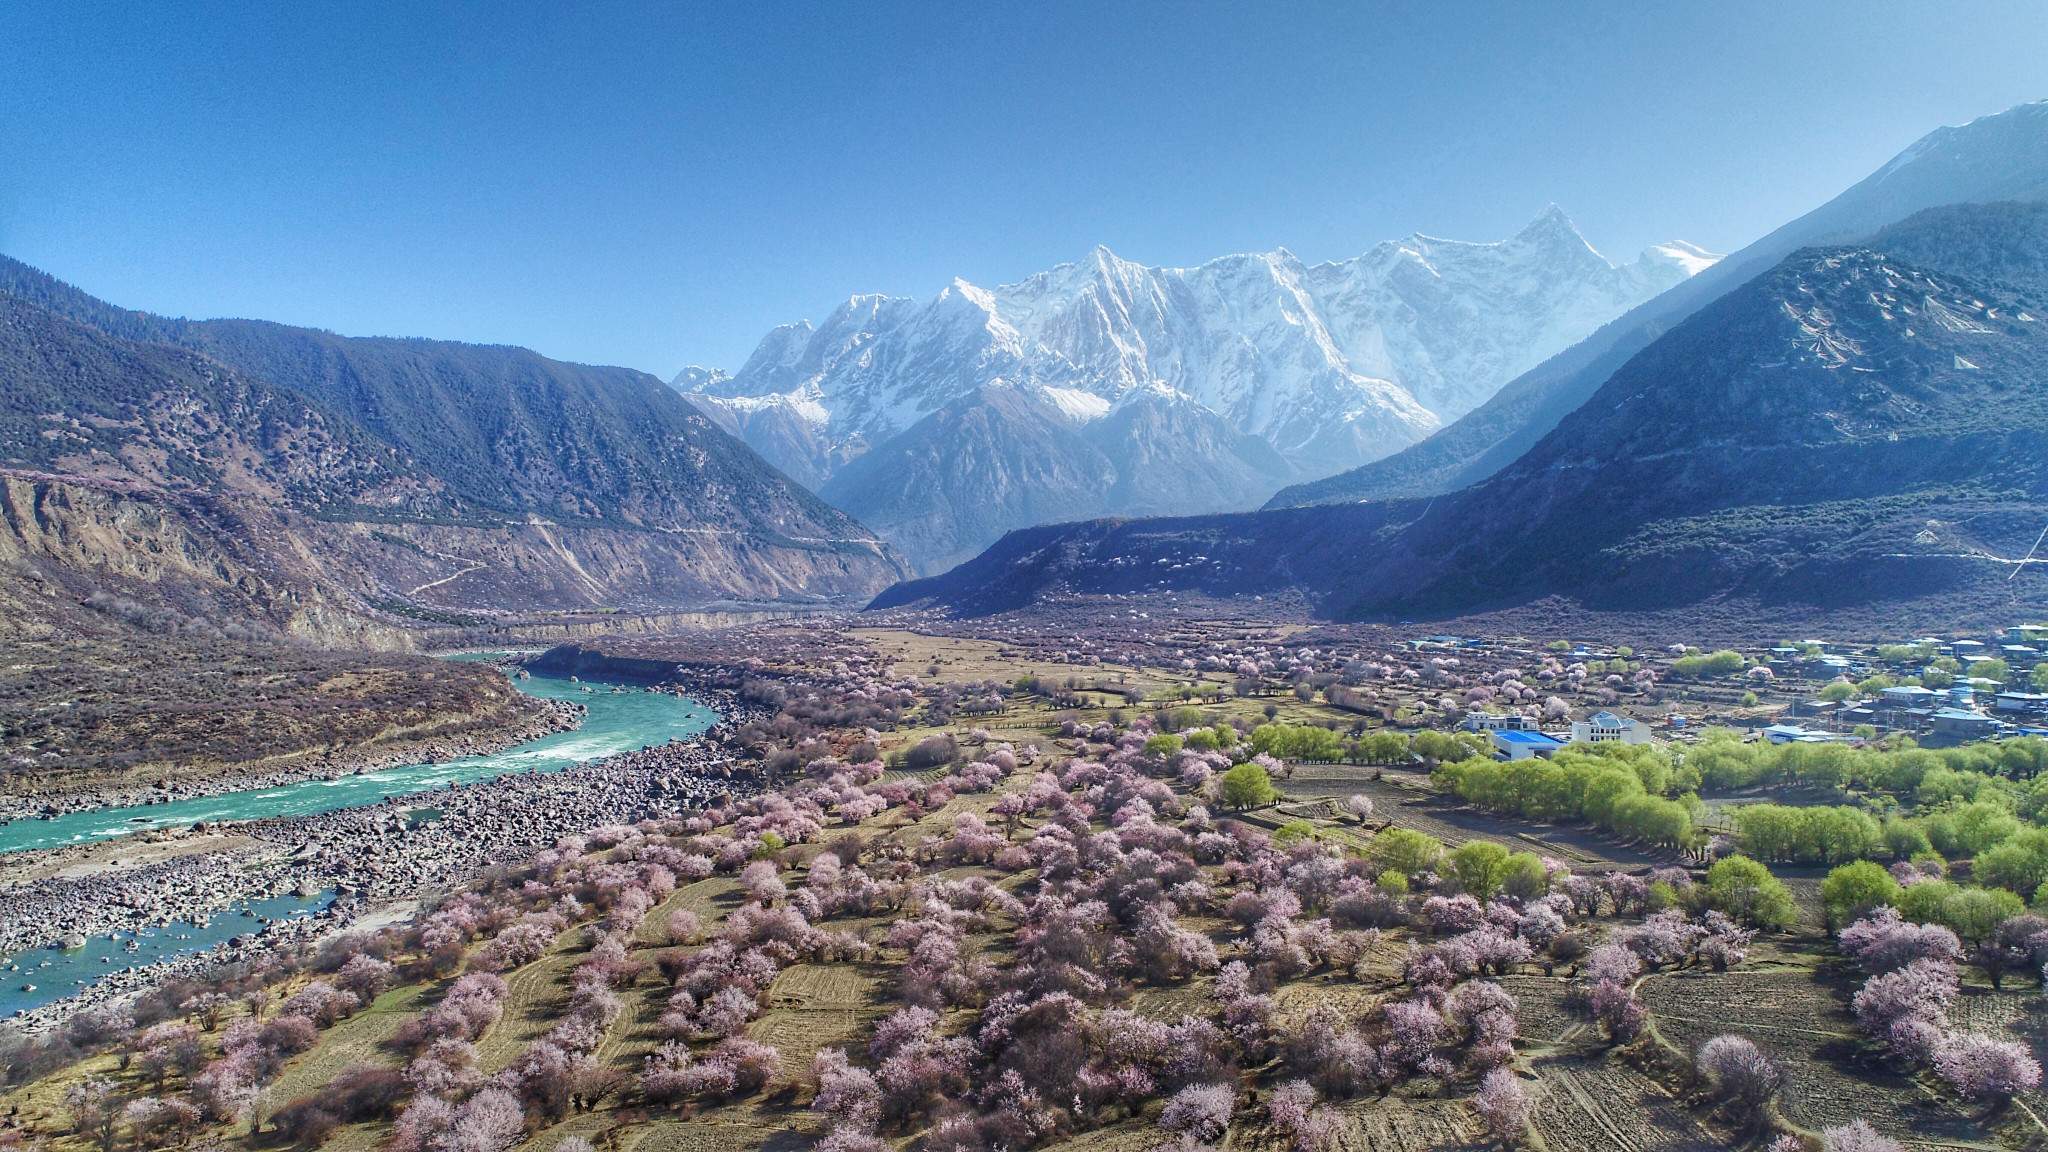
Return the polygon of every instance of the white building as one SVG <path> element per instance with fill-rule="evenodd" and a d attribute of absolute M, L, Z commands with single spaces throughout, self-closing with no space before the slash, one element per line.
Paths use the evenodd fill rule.
<path fill-rule="evenodd" d="M 1910 685 L 1885 688 L 1879 693 L 1886 706 L 1908 708 L 1927 707 L 1939 696 L 1935 691 L 1921 686 Z"/>
<path fill-rule="evenodd" d="M 1537 720 L 1518 713 L 1475 712 L 1467 713 L 1463 724 L 1470 731 L 1535 731 L 1538 727 Z"/>
<path fill-rule="evenodd" d="M 1573 721 L 1571 728 L 1572 742 L 1618 741 L 1633 745 L 1650 743 L 1652 739 L 1650 726 L 1638 719 L 1620 717 L 1610 712 L 1602 711 L 1583 721 Z"/>

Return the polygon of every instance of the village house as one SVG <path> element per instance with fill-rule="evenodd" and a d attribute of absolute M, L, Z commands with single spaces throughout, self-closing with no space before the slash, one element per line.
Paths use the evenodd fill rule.
<path fill-rule="evenodd" d="M 1626 744 L 1636 745 L 1650 743 L 1652 738 L 1650 726 L 1639 719 L 1621 717 L 1603 710 L 1583 721 L 1574 721 L 1571 726 L 1571 738 L 1573 742 L 1619 741 Z"/>
<path fill-rule="evenodd" d="M 1536 719 L 1517 713 L 1499 713 L 1475 711 L 1467 714 L 1463 724 L 1466 729 L 1472 731 L 1535 731 L 1538 726 Z"/>

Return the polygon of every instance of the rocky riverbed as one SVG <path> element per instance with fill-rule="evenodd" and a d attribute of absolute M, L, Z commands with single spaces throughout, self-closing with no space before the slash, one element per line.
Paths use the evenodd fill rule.
<path fill-rule="evenodd" d="M 334 889 L 339 895 L 333 907 L 313 920 L 323 932 L 344 929 L 374 898 L 404 896 L 460 882 L 494 865 L 513 864 L 571 832 L 606 824 L 677 815 L 760 790 L 754 762 L 738 759 L 728 741 L 734 722 L 759 715 L 760 708 L 719 690 L 692 689 L 690 694 L 717 707 L 726 721 L 693 740 L 643 748 L 572 766 L 559 772 L 510 774 L 370 805 L 306 816 L 214 824 L 165 837 L 231 837 L 235 848 L 195 851 L 128 868 L 35 870 L 42 875 L 0 888 L 0 952 L 17 952 L 77 936 L 125 932 L 218 913 L 253 899 Z M 82 1007 L 110 1002 L 212 962 L 209 951 L 137 969 L 21 1018 L 24 1026 L 60 1019 Z M 72 850 L 20 854 L 25 868 L 38 857 Z M 247 946 L 269 946 L 267 932 Z"/>

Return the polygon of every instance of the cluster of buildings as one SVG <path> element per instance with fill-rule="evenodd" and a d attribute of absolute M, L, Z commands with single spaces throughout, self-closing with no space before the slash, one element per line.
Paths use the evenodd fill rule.
<path fill-rule="evenodd" d="M 1568 744 L 1616 741 L 1627 744 L 1642 744 L 1652 741 L 1651 727 L 1643 721 L 1601 711 L 1582 721 L 1572 721 L 1569 728 L 1547 733 L 1540 730 L 1536 719 L 1519 714 L 1479 712 L 1468 713 L 1464 725 L 1468 730 L 1488 732 L 1497 760 L 1522 760 L 1537 756 L 1548 756 Z"/>
<path fill-rule="evenodd" d="M 2048 735 L 2048 694 L 2006 689 L 2012 683 L 2027 684 L 2026 671 L 2044 658 L 2039 642 L 2048 626 L 2019 626 L 1988 643 L 1979 640 L 1924 638 L 1906 641 L 1901 644 L 1952 658 L 1966 670 L 1973 662 L 1997 658 L 2010 669 L 2007 682 L 1958 673 L 1952 685 L 1940 689 L 1904 684 L 1880 690 L 1875 698 L 1853 703 L 1808 702 L 1794 705 L 1789 714 L 1794 717 L 1826 717 L 1827 730 L 1783 722 L 1760 730 L 1760 735 L 1776 743 L 1840 740 L 1860 727 L 1911 734 L 1925 744 L 1941 745 L 2020 735 Z M 1771 650 L 1773 671 L 1824 680 L 1861 680 L 1886 669 L 1874 665 L 1867 655 L 1828 654 L 1811 645 Z"/>

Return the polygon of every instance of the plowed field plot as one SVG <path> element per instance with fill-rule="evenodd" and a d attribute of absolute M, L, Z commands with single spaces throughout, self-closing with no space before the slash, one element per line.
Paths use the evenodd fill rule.
<path fill-rule="evenodd" d="M 863 1010 L 872 1006 L 880 997 L 879 991 L 888 974 L 878 968 L 873 970 L 854 964 L 797 964 L 783 971 L 770 987 L 770 1006 L 779 1009 L 820 1010 Z"/>
<path fill-rule="evenodd" d="M 1389 1098 L 1355 1101 L 1337 1106 L 1344 1122 L 1338 1127 L 1334 1152 L 1420 1152 L 1427 1149 L 1453 1149 L 1480 1143 L 1484 1131 L 1465 1101 L 1415 1100 Z M 1288 1147 L 1286 1141 L 1267 1130 L 1268 1139 L 1254 1147 L 1276 1151 Z"/>
<path fill-rule="evenodd" d="M 560 1020 L 566 1011 L 569 975 L 584 957 L 585 950 L 579 947 L 573 950 L 556 950 L 506 977 L 508 995 L 502 1016 L 476 1044 L 478 1067 L 487 1073 L 495 1073 L 510 1065 L 531 1042 L 544 1037 Z"/>
<path fill-rule="evenodd" d="M 1950 1009 L 1951 1022 L 1959 1029 L 1993 1035 L 2003 1039 L 2025 1040 L 2040 1035 L 2048 1026 L 2048 1004 L 2040 990 L 2024 986 L 2020 981 L 2008 979 L 2003 990 L 1993 990 L 1987 987 L 1966 987 Z"/>
<path fill-rule="evenodd" d="M 748 1027 L 747 1034 L 753 1039 L 775 1046 L 782 1054 L 786 1068 L 807 1069 L 815 1052 L 820 1048 L 843 1047 L 857 1052 L 865 1043 L 871 1022 L 894 1006 L 881 1003 L 886 972 L 878 966 L 802 964 L 782 972 L 770 989 L 770 1009 Z"/>
<path fill-rule="evenodd" d="M 665 928 L 667 916 L 676 910 L 687 909 L 695 913 L 707 932 L 728 913 L 739 906 L 742 900 L 737 880 L 731 876 L 714 876 L 707 879 L 682 886 L 663 903 L 658 913 L 651 913 L 643 923 L 643 933 L 636 933 L 636 938 L 653 939 L 653 934 Z"/>
<path fill-rule="evenodd" d="M 1181 985 L 1158 987 L 1149 986 L 1138 989 L 1133 996 L 1130 1005 L 1131 1010 L 1149 1018 L 1175 1024 L 1183 1015 L 1212 1016 L 1217 1008 L 1213 996 L 1213 980 L 1204 978 Z"/>
<path fill-rule="evenodd" d="M 1079 1134 L 1055 1146 L 1062 1152 L 1147 1152 L 1162 1143 L 1161 1131 L 1155 1124 L 1141 1120 L 1133 1120 L 1115 1125 Z M 1241 1128 L 1234 1127 L 1229 1136 L 1229 1147 L 1235 1152 L 1240 1152 L 1247 1147 Z"/>
<path fill-rule="evenodd" d="M 387 1122 L 375 1122 L 344 1125 L 336 1129 L 321 1146 L 323 1152 L 361 1152 L 380 1147 L 389 1139 L 393 1126 Z"/>
<path fill-rule="evenodd" d="M 615 1119 L 610 1112 L 598 1112 L 572 1116 L 557 1124 L 541 1129 L 513 1148 L 519 1152 L 553 1152 L 562 1140 L 574 1135 L 583 1137 L 599 1149 L 605 1147 L 600 1135 Z"/>
<path fill-rule="evenodd" d="M 351 1066 L 359 1063 L 398 1068 L 403 1057 L 384 1046 L 405 1020 L 422 1007 L 421 1000 L 430 994 L 437 999 L 442 989 L 430 984 L 390 991 L 377 999 L 369 1008 L 323 1032 L 316 1047 L 291 1061 L 270 1090 L 274 1099 L 283 1104 L 318 1091 Z"/>
<path fill-rule="evenodd" d="M 1638 989 L 1661 1036 L 1689 1054 L 1714 1035 L 1732 1033 L 1747 1037 L 1778 1061 L 1788 1076 L 1779 1104 L 1788 1118 L 1808 1128 L 1840 1125 L 1861 1117 L 1892 1137 L 1935 1148 L 1987 1143 L 1987 1134 L 1952 1105 L 1878 1062 L 1857 1060 L 1860 1050 L 1853 1022 L 1843 1009 L 1850 987 L 1831 977 L 1817 978 L 1813 970 L 1787 966 L 1751 971 L 1658 973 L 1643 980 Z"/>
<path fill-rule="evenodd" d="M 604 1040 L 595 1054 L 599 1062 L 610 1065 L 637 1064 L 639 1058 L 654 1047 L 652 1036 L 646 1034 L 658 1018 L 666 997 L 651 1002 L 639 986 L 617 989 L 623 1010 L 606 1032 Z"/>
<path fill-rule="evenodd" d="M 1404 976 L 1410 940 L 1408 936 L 1384 932 L 1363 959 L 1363 974 L 1369 979 L 1384 982 L 1399 982 Z"/>
<path fill-rule="evenodd" d="M 1721 1149 L 1724 1145 L 1656 1084 L 1634 1070 L 1608 1059 L 1563 1056 L 1533 1060 L 1540 1084 L 1533 1089 L 1537 1099 L 1536 1127 L 1552 1152 L 1604 1149 L 1619 1152 L 1703 1152 Z"/>
<path fill-rule="evenodd" d="M 1276 1017 L 1291 1024 L 1302 1022 L 1316 1005 L 1327 1003 L 1339 1008 L 1350 1019 L 1360 1019 L 1368 1015 L 1386 997 L 1371 987 L 1347 980 L 1290 981 L 1274 994 Z"/>
<path fill-rule="evenodd" d="M 1567 1043 L 1583 1038 L 1598 1039 L 1596 1031 L 1590 1032 L 1587 1021 L 1567 1013 L 1564 1003 L 1570 983 L 1562 976 L 1553 978 L 1531 975 L 1502 977 L 1499 982 L 1518 1002 L 1516 1014 L 1523 1046 Z"/>
<path fill-rule="evenodd" d="M 621 1152 L 794 1152 L 809 1148 L 816 1138 L 812 1135 L 778 1128 L 752 1126 L 704 1119 L 686 1121 L 664 1120 L 636 1129 L 621 1141 Z"/>

